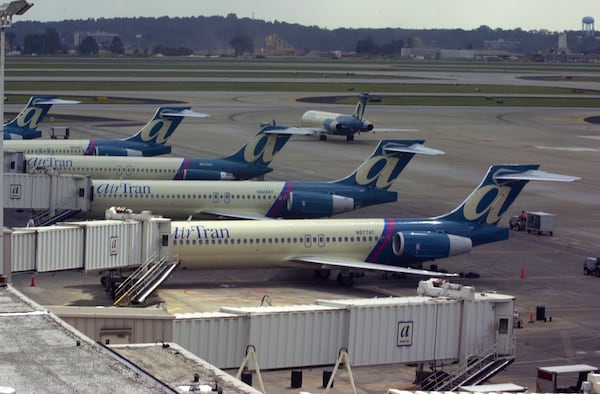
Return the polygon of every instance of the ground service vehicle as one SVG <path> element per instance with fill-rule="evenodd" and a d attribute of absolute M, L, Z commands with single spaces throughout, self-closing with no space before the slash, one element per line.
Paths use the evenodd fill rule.
<path fill-rule="evenodd" d="M 591 275 L 600 276 L 600 258 L 596 257 L 587 257 L 584 262 L 583 266 L 584 274 L 587 275 Z"/>

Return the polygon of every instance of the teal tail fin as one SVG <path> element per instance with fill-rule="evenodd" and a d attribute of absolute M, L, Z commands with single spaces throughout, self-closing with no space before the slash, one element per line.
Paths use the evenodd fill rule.
<path fill-rule="evenodd" d="M 505 164 L 497 164 L 490 167 L 481 183 L 466 199 L 461 205 L 448 214 L 437 217 L 436 219 L 467 223 L 471 225 L 497 225 L 504 213 L 508 210 L 524 187 L 531 180 L 572 182 L 581 178 L 538 171 L 539 165 Z"/>
<path fill-rule="evenodd" d="M 206 114 L 193 111 L 188 107 L 159 107 L 151 120 L 147 123 L 134 135 L 125 139 L 126 141 L 139 142 L 164 145 L 179 125 L 184 117 L 199 117 L 204 118 L 210 116 Z"/>
<path fill-rule="evenodd" d="M 360 165 L 353 173 L 346 177 L 334 182 L 342 184 L 359 186 L 387 190 L 409 162 L 413 158 L 415 154 L 436 155 L 444 154 L 445 152 L 423 146 L 424 140 L 386 140 L 380 141 L 376 148 L 369 158 Z"/>

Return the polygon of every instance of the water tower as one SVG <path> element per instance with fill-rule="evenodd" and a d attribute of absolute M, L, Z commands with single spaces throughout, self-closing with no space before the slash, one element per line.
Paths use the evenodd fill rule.
<path fill-rule="evenodd" d="M 584 35 L 589 36 L 593 36 L 595 32 L 594 22 L 595 24 L 595 22 L 593 17 L 589 16 L 586 16 L 582 18 L 582 31 Z"/>

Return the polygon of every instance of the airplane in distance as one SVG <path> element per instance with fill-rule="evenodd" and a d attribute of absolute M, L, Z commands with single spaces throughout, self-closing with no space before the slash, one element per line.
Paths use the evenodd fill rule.
<path fill-rule="evenodd" d="M 77 104 L 81 101 L 59 99 L 55 96 L 32 96 L 26 105 L 17 116 L 7 123 L 4 124 L 4 140 L 16 140 L 41 138 L 42 132 L 36 128 L 43 120 L 52 106 L 56 104 Z"/>
<path fill-rule="evenodd" d="M 306 111 L 301 118 L 301 127 L 314 128 L 318 128 L 313 132 L 319 135 L 320 141 L 325 141 L 328 134 L 346 136 L 346 141 L 353 141 L 356 133 L 364 132 L 387 131 L 418 131 L 414 129 L 375 129 L 373 123 L 364 118 L 364 114 L 369 98 L 369 93 L 361 93 L 353 114 L 349 115 L 322 111 L 312 110 Z"/>
<path fill-rule="evenodd" d="M 222 158 L 135 157 L 121 157 L 117 162 L 114 158 L 107 156 L 44 155 L 29 154 L 25 156 L 26 169 L 27 173 L 52 173 L 89 175 L 93 179 L 118 179 L 122 180 L 137 179 L 168 180 L 243 180 L 261 178 L 273 170 L 269 165 L 293 134 L 307 134 L 298 128 L 268 125 L 260 129 L 256 135 L 233 154 Z"/>
<path fill-rule="evenodd" d="M 279 218 L 295 219 L 323 217 L 350 211 L 366 206 L 397 201 L 397 192 L 387 190 L 415 154 L 438 155 L 444 152 L 423 146 L 423 140 L 381 140 L 371 155 L 350 175 L 337 181 L 325 182 L 241 181 L 237 182 L 219 181 L 192 182 L 188 181 L 92 180 L 92 194 L 91 211 L 78 215 L 87 218 L 104 218 L 106 210 L 112 207 L 123 207 L 136 211 L 148 210 L 155 214 L 173 219 L 200 218 L 272 219 Z"/>
<path fill-rule="evenodd" d="M 476 246 L 508 239 L 509 233 L 508 228 L 498 226 L 499 221 L 528 182 L 532 180 L 572 182 L 581 178 L 538 171 L 539 165 L 499 164 L 491 166 L 480 184 L 457 208 L 446 214 L 436 217 L 403 219 L 399 218 L 275 220 L 262 222 L 237 220 L 223 221 L 176 221 L 171 223 L 171 242 L 173 255 L 178 256 L 179 268 L 186 269 L 273 268 L 293 267 L 313 269 L 320 277 L 328 277 L 332 270 L 340 270 L 337 278 L 339 285 L 353 285 L 355 273 L 370 270 L 432 276 L 442 276 L 453 275 L 423 269 L 423 262 L 469 253 Z"/>
<path fill-rule="evenodd" d="M 37 139 L 33 140 L 9 140 L 4 142 L 4 149 L 28 154 L 77 155 L 133 156 L 153 156 L 171 153 L 171 147 L 165 144 L 185 116 L 205 118 L 210 115 L 193 111 L 188 107 L 159 107 L 151 119 L 135 135 L 123 139 L 101 140 L 94 139 L 86 140 L 82 139 L 48 140 Z"/>

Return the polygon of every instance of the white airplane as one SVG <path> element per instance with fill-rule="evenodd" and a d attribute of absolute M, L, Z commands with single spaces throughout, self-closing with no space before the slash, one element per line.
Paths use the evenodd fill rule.
<path fill-rule="evenodd" d="M 455 209 L 447 214 L 435 217 L 408 219 L 338 219 L 251 221 L 180 221 L 171 223 L 172 239 L 172 253 L 179 258 L 181 269 L 269 268 L 298 267 L 313 269 L 326 278 L 332 269 L 341 270 L 337 277 L 339 284 L 349 285 L 353 283 L 355 271 L 371 270 L 433 276 L 449 275 L 422 269 L 423 262 L 468 253 L 476 246 L 508 239 L 509 230 L 496 225 L 529 180 L 560 181 L 574 181 L 580 178 L 537 171 L 538 165 L 492 165 L 480 185 Z"/>
<path fill-rule="evenodd" d="M 166 180 L 244 180 L 262 177 L 273 170 L 269 165 L 277 153 L 281 150 L 293 134 L 307 134 L 300 129 L 269 125 L 264 127 L 250 140 L 230 156 L 219 158 L 138 157 L 132 156 L 119 157 L 118 160 L 110 156 L 54 155 L 43 155 L 29 154 L 25 155 L 26 171 L 31 174 L 48 173 L 90 175 L 93 179 L 118 179 L 122 180 L 135 179 Z"/>
<path fill-rule="evenodd" d="M 415 154 L 440 155 L 442 151 L 425 147 L 422 140 L 381 140 L 372 155 L 347 177 L 333 182 L 231 181 L 190 181 L 92 180 L 93 194 L 90 212 L 80 214 L 86 218 L 104 218 L 106 210 L 112 207 L 124 207 L 136 212 L 144 210 L 173 219 L 184 219 L 189 217 L 255 219 L 282 218 L 314 218 L 333 215 L 371 205 L 397 201 L 397 192 L 388 190 L 391 185 Z"/>
<path fill-rule="evenodd" d="M 133 136 L 122 139 L 102 140 L 92 139 L 88 140 L 80 139 L 47 140 L 43 139 L 17 140 L 4 141 L 4 150 L 28 153 L 62 155 L 95 155 L 118 156 L 152 156 L 171 153 L 171 147 L 165 144 L 185 116 L 207 118 L 209 115 L 192 111 L 189 107 L 159 107 L 151 120 Z"/>
<path fill-rule="evenodd" d="M 369 98 L 369 93 L 364 92 L 360 94 L 354 113 L 350 115 L 313 110 L 306 111 L 302 116 L 301 121 L 301 127 L 310 129 L 313 128 L 314 133 L 319 135 L 320 140 L 325 141 L 327 138 L 327 134 L 346 136 L 346 141 L 353 141 L 355 134 L 360 132 L 391 131 L 418 131 L 414 129 L 376 129 L 372 123 L 363 117 Z"/>

